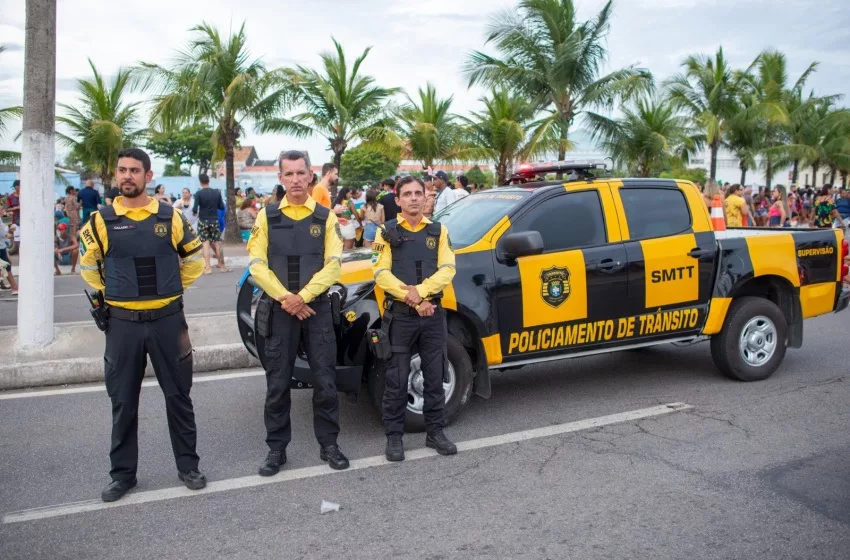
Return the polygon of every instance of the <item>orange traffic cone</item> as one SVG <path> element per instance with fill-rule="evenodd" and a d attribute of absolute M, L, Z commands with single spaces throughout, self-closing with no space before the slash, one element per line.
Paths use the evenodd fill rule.
<path fill-rule="evenodd" d="M 715 232 L 726 231 L 726 224 L 723 209 L 721 196 L 719 194 L 714 197 L 712 204 L 710 215 L 713 229 Z"/>

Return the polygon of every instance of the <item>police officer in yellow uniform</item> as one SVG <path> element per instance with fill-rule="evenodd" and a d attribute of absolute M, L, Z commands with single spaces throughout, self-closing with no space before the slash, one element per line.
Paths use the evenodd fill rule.
<path fill-rule="evenodd" d="M 94 213 L 81 231 L 81 270 L 83 278 L 94 289 L 103 291 L 109 315 L 104 358 L 106 388 L 112 403 L 113 420 L 110 456 L 112 481 L 101 493 L 105 502 L 117 501 L 137 484 L 139 396 L 148 356 L 165 397 L 169 433 L 180 480 L 190 489 L 197 490 L 206 486 L 206 478 L 198 469 L 199 458 L 196 452 L 196 426 L 190 393 L 193 365 L 192 348 L 183 311 L 182 294 L 203 272 L 199 241 L 184 217 L 170 206 L 147 196 L 145 186 L 152 178 L 150 157 L 143 151 L 135 148 L 121 151 L 118 156 L 115 180 L 121 194 L 112 204 Z"/>
<path fill-rule="evenodd" d="M 335 369 L 336 343 L 330 299 L 327 292 L 340 277 L 343 240 L 336 216 L 329 209 L 317 204 L 307 193 L 312 174 L 308 155 L 298 151 L 288 151 L 281 154 L 279 179 L 287 192 L 278 205 L 267 206 L 259 212 L 248 243 L 250 273 L 265 292 L 266 304 L 271 303 L 270 320 L 264 326 L 266 367 L 267 389 L 264 416 L 269 452 L 259 471 L 260 476 L 274 476 L 286 461 L 286 448 L 291 440 L 290 405 L 290 384 L 299 344 L 303 341 L 314 379 L 313 399 L 314 431 L 320 447 L 320 458 L 336 471 L 348 468 L 349 462 L 338 447 L 339 416 Z"/>
<path fill-rule="evenodd" d="M 443 455 L 456 454 L 457 448 L 443 433 L 445 422 L 445 396 L 443 386 L 446 363 L 447 328 L 445 311 L 440 304 L 443 289 L 450 284 L 455 274 L 455 259 L 446 227 L 423 216 L 426 199 L 425 185 L 415 177 L 404 177 L 397 187 L 396 200 L 401 209 L 399 217 L 386 223 L 379 231 L 373 250 L 373 270 L 376 283 L 386 292 L 389 303 L 383 319 L 390 318 L 389 335 L 393 353 L 386 370 L 386 384 L 383 397 L 382 414 L 387 439 L 386 458 L 391 461 L 404 461 L 403 440 L 411 349 L 417 342 L 424 378 L 424 416 L 427 432 L 426 445 Z"/>

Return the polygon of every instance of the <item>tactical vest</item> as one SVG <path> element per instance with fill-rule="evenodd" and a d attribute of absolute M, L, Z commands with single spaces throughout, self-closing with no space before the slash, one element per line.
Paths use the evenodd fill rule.
<path fill-rule="evenodd" d="M 104 257 L 105 279 L 105 296 L 107 300 L 126 301 L 153 300 L 177 296 L 183 293 L 180 271 L 179 255 L 172 242 L 172 218 L 175 210 L 170 206 L 160 202 L 158 212 L 140 221 L 117 215 L 112 205 L 104 208 L 99 212 L 105 223 L 108 242 L 108 248 Z"/>
<path fill-rule="evenodd" d="M 412 232 L 398 225 L 397 220 L 391 220 L 385 223 L 386 230 L 394 228 L 401 234 L 398 246 L 392 246 L 392 274 L 407 285 L 411 286 L 421 284 L 423 280 L 435 274 L 438 268 L 438 250 L 441 232 L 441 226 L 439 222 L 433 222 L 417 232 Z M 436 298 L 442 297 L 442 292 L 430 296 Z"/>
<path fill-rule="evenodd" d="M 298 293 L 324 266 L 325 256 L 324 252 L 325 244 L 326 223 L 329 215 L 329 209 L 317 204 L 311 217 L 296 221 L 283 214 L 278 206 L 266 206 L 266 214 L 268 226 L 268 265 L 278 279 L 289 292 Z"/>

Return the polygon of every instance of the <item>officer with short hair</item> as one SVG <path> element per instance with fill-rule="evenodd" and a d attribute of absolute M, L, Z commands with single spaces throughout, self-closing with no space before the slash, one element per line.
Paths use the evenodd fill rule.
<path fill-rule="evenodd" d="M 270 306 L 270 319 L 259 327 L 268 330 L 258 333 L 265 337 L 267 392 L 264 415 L 269 453 L 259 470 L 260 476 L 274 476 L 286 461 L 286 448 L 291 440 L 290 406 L 290 383 L 299 346 L 303 341 L 314 378 L 313 400 L 314 432 L 320 446 L 320 458 L 336 471 L 348 468 L 349 462 L 338 447 L 339 415 L 336 382 L 336 341 L 330 300 L 327 291 L 340 277 L 343 240 L 336 215 L 308 195 L 308 186 L 313 175 L 307 153 L 288 150 L 281 155 L 279 177 L 287 192 L 278 205 L 269 205 L 259 212 L 248 243 L 250 273 L 265 292 L 263 304 Z"/>
<path fill-rule="evenodd" d="M 456 454 L 457 448 L 443 433 L 445 422 L 445 398 L 443 382 L 445 372 L 447 328 L 445 311 L 440 304 L 443 289 L 450 284 L 455 274 L 455 260 L 446 227 L 423 216 L 426 194 L 425 185 L 416 177 L 404 177 L 397 186 L 396 201 L 402 210 L 399 217 L 386 223 L 379 231 L 373 249 L 373 270 L 376 284 L 385 291 L 389 303 L 383 319 L 390 322 L 389 335 L 393 353 L 387 366 L 382 415 L 387 438 L 386 458 L 391 461 L 404 461 L 403 440 L 411 348 L 418 343 L 424 380 L 424 416 L 427 430 L 426 445 L 443 455 Z"/>
<path fill-rule="evenodd" d="M 151 361 L 165 399 L 169 433 L 180 480 L 190 489 L 197 490 L 206 486 L 206 478 L 198 469 L 199 458 L 196 452 L 196 427 L 191 397 L 193 355 L 183 308 L 182 291 L 202 275 L 201 244 L 181 212 L 146 195 L 146 185 L 153 177 L 150 158 L 144 151 L 134 148 L 121 151 L 118 155 L 115 179 L 121 194 L 111 204 L 94 213 L 81 231 L 81 272 L 84 280 L 95 289 L 104 291 L 109 315 L 104 358 L 106 390 L 112 402 L 113 421 L 110 456 L 112 481 L 102 492 L 102 501 L 111 502 L 119 499 L 137 485 L 139 396 L 147 359 Z"/>

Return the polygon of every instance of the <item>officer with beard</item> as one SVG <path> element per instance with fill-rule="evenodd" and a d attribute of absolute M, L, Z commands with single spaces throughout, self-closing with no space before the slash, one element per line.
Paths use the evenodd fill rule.
<path fill-rule="evenodd" d="M 104 292 L 109 315 L 104 357 L 106 389 L 112 403 L 113 418 L 110 456 L 112 481 L 102 492 L 102 501 L 111 502 L 120 499 L 137 484 L 139 396 L 147 359 L 151 362 L 165 398 L 168 427 L 179 478 L 189 489 L 196 490 L 206 487 L 206 478 L 198 469 L 195 419 L 190 393 L 193 363 L 192 350 L 183 309 L 182 291 L 201 276 L 204 267 L 199 239 L 180 212 L 148 196 L 144 187 L 153 179 L 150 158 L 144 151 L 134 148 L 121 151 L 118 155 L 115 179 L 121 194 L 111 204 L 94 213 L 81 231 L 81 272 L 84 280 L 93 288 Z"/>

